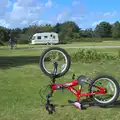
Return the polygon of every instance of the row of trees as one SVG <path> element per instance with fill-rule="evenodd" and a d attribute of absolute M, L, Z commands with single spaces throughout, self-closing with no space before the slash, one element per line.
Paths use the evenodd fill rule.
<path fill-rule="evenodd" d="M 63 23 L 58 23 L 54 26 L 53 26 L 49 24 L 43 25 L 33 25 L 22 29 L 18 28 L 14 29 L 8 29 L 1 26 L 0 27 L 0 43 L 1 45 L 8 41 L 9 41 L 10 34 L 11 35 L 13 35 L 18 43 L 28 43 L 28 41 L 32 36 L 33 34 L 43 32 L 55 32 L 59 34 L 59 38 L 61 43 L 64 43 L 72 41 L 84 41 L 84 38 L 97 38 L 95 37 L 102 38 L 120 38 L 120 22 L 117 21 L 113 24 L 107 23 L 109 22 L 104 21 L 98 24 L 94 30 L 91 28 L 83 30 L 80 28 L 79 27 L 75 22 L 71 21 L 67 21 Z"/>

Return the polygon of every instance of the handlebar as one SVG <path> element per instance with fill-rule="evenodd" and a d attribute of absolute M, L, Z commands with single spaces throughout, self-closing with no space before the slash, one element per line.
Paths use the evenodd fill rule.
<path fill-rule="evenodd" d="M 57 72 L 57 69 L 58 63 L 56 62 L 53 63 L 54 67 L 53 72 L 53 76 L 56 76 Z"/>

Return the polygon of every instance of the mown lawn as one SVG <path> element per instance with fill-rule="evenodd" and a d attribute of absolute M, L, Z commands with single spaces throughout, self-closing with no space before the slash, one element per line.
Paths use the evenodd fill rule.
<path fill-rule="evenodd" d="M 76 48 L 64 48 L 67 47 L 72 47 L 87 46 L 120 46 L 120 42 L 118 41 L 104 41 L 102 42 L 74 42 L 70 44 L 65 44 L 51 45 L 53 46 L 49 45 L 34 45 L 26 44 L 16 45 L 14 50 L 10 50 L 10 46 L 9 45 L 5 46 L 0 46 L 0 56 L 40 56 L 41 52 L 43 52 L 43 50 L 49 47 L 61 47 L 67 50 L 68 52 L 69 50 L 69 53 L 77 52 L 78 50 L 78 48 L 74 49 Z M 99 51 L 99 52 L 103 52 L 107 53 L 105 52 L 112 54 L 118 54 L 118 53 L 120 50 L 120 48 L 107 48 L 109 49 L 103 48 L 95 48 L 93 49 Z M 34 50 L 30 48 L 37 48 L 39 49 L 34 49 Z M 92 49 L 94 48 L 85 48 L 88 49 Z"/>
<path fill-rule="evenodd" d="M 7 56 L 5 58 L 1 57 L 0 59 L 0 120 L 66 120 L 119 120 L 120 116 L 120 105 L 119 98 L 117 103 L 111 107 L 107 108 L 93 107 L 89 107 L 85 110 L 82 111 L 68 105 L 67 100 L 69 99 L 73 100 L 74 96 L 70 93 L 66 91 L 62 92 L 63 91 L 56 91 L 53 98 L 53 102 L 58 105 L 56 108 L 56 113 L 52 115 L 48 115 L 46 111 L 43 106 L 39 106 L 42 104 L 40 100 L 39 92 L 40 88 L 49 83 L 50 79 L 43 74 L 40 69 L 39 64 L 39 57 L 42 51 L 25 51 L 20 50 L 16 51 L 15 50 L 11 51 L 2 51 L 4 53 L 1 55 L 1 51 L 0 52 L 0 56 Z M 71 81 L 72 75 L 74 73 L 75 73 L 77 78 L 80 75 L 86 75 L 91 78 L 92 78 L 99 74 L 107 74 L 112 76 L 116 78 L 120 84 L 120 74 L 119 76 L 120 70 L 120 61 L 118 60 L 113 60 L 107 61 L 108 60 L 104 61 L 102 61 L 89 63 L 82 63 L 80 62 L 72 63 L 70 70 L 64 77 L 59 78 L 58 83 L 64 82 L 67 81 Z M 48 93 L 46 92 L 42 94 L 45 96 Z M 60 105 L 66 105 L 65 107 L 61 107 Z M 11 58 L 8 57 L 10 54 Z M 11 54 L 12 51 L 12 56 Z"/>
<path fill-rule="evenodd" d="M 40 54 L 45 50 L 43 49 L 34 49 L 36 50 L 30 49 L 26 49 L 28 50 L 24 49 L 26 50 L 22 49 L 17 49 L 9 50 L 11 49 L 7 49 L 3 50 L 0 50 L 0 56 L 40 56 Z M 88 50 L 95 50 L 99 52 L 102 52 L 110 54 L 116 54 L 116 55 L 120 52 L 120 48 L 106 48 L 108 49 L 104 48 L 100 49 L 98 48 L 94 49 L 86 48 Z M 70 53 L 73 53 L 79 51 L 77 50 L 82 50 L 82 48 L 77 49 L 73 48 L 75 49 L 71 48 L 63 48 Z M 48 48 L 47 46 L 46 50 Z"/>
<path fill-rule="evenodd" d="M 114 41 L 110 41 L 96 42 L 73 42 L 68 44 L 64 44 L 50 45 L 38 45 L 24 44 L 17 44 L 16 43 L 15 48 L 42 48 L 50 46 L 65 47 L 72 47 L 87 46 L 120 46 L 120 41 L 118 40 L 119 41 L 112 40 Z M 0 48 L 4 48 L 9 49 L 9 44 L 5 45 L 7 46 L 0 46 Z"/>

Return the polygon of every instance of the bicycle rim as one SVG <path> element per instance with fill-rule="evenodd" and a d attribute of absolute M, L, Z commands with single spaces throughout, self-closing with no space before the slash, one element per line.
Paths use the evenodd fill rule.
<path fill-rule="evenodd" d="M 61 74 L 62 73 L 66 70 L 67 64 L 68 60 L 67 62 L 67 57 L 66 56 L 62 51 L 56 50 L 51 50 L 47 52 L 44 56 L 42 61 L 43 67 L 46 72 L 50 74 L 53 72 L 53 63 L 56 62 L 58 63 L 57 74 Z"/>
<path fill-rule="evenodd" d="M 101 78 L 97 79 L 94 83 L 95 87 L 96 86 L 102 87 L 106 89 L 106 94 L 101 94 L 99 95 L 95 94 L 97 95 L 93 95 L 93 98 L 99 103 L 105 104 L 111 102 L 115 97 L 117 93 L 117 89 L 116 85 L 111 79 L 107 78 Z M 92 93 L 94 91 L 95 92 L 99 89 L 96 89 L 98 88 L 92 87 Z"/>

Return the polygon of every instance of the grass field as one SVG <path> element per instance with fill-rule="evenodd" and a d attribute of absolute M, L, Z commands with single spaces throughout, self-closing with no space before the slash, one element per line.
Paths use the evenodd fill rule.
<path fill-rule="evenodd" d="M 27 49 L 23 50 L 25 49 L 14 49 L 16 50 L 4 49 L 6 50 L 1 49 L 0 52 L 0 56 L 40 56 L 40 54 L 45 50 L 43 49 L 34 49 L 36 50 L 29 49 L 25 50 Z M 108 49 L 104 48 L 100 49 L 102 48 L 96 48 L 92 50 L 94 50 L 99 51 L 97 52 L 102 52 L 110 54 L 118 54 L 118 53 L 120 50 L 120 48 L 106 48 Z M 78 49 L 74 49 L 68 48 L 63 48 L 70 53 L 73 53 L 78 51 Z M 91 50 L 93 49 L 91 48 L 86 48 L 84 49 Z M 79 49 L 83 49 L 84 48 L 79 48 Z M 46 49 L 48 48 L 47 46 Z"/>
<path fill-rule="evenodd" d="M 71 120 L 88 120 L 86 119 L 102 120 L 106 119 L 111 120 L 119 120 L 120 114 L 120 103 L 110 108 L 89 107 L 88 109 L 84 111 L 80 111 L 71 106 L 62 107 L 62 109 L 59 105 L 56 109 L 57 113 L 51 116 L 50 117 L 46 111 L 45 111 L 44 107 L 40 107 L 41 101 L 40 103 L 39 89 L 44 85 L 48 84 L 49 80 L 50 79 L 45 76 L 44 76 L 40 70 L 39 65 L 35 63 L 27 65 L 25 64 L 21 66 L 17 66 L 17 63 L 15 67 L 4 68 L 0 69 L 0 77 L 1 75 L 0 84 L 0 120 L 34 120 L 57 120 L 64 120 L 62 119 Z M 103 63 L 93 63 L 89 64 L 75 63 L 72 64 L 71 69 L 64 77 L 59 79 L 58 83 L 67 81 L 71 81 L 72 73 L 76 73 L 76 77 L 82 74 L 89 76 L 91 78 L 95 76 L 97 74 L 106 74 L 114 76 L 115 78 L 119 80 L 120 78 L 119 74 L 120 72 L 120 67 L 118 61 L 113 61 L 107 62 L 107 61 Z M 57 91 L 57 95 L 55 92 L 54 99 L 54 103 L 61 105 L 61 104 L 65 105 L 69 104 L 67 102 L 68 99 L 73 99 L 74 97 L 68 92 L 64 92 L 64 93 Z"/>
<path fill-rule="evenodd" d="M 53 46 L 64 47 L 68 46 L 66 47 L 72 47 L 87 46 L 120 46 L 120 41 L 104 41 L 102 42 L 75 42 L 68 44 L 62 44 L 52 45 Z M 19 45 L 21 44 L 17 44 L 16 47 L 17 48 L 39 48 L 46 47 L 46 45 L 37 45 L 25 44 Z M 9 45 L 5 46 L 0 46 L 0 48 L 9 48 Z M 50 44 L 49 46 L 51 46 Z"/>
<path fill-rule="evenodd" d="M 40 100 L 39 91 L 41 87 L 49 83 L 49 78 L 44 75 L 41 71 L 39 65 L 39 57 L 41 53 L 44 50 L 0 50 L 0 116 L 0 120 L 66 120 L 119 120 L 120 116 L 120 105 L 119 98 L 115 105 L 114 105 L 107 108 L 93 107 L 88 107 L 87 110 L 82 111 L 70 106 L 69 106 L 67 102 L 68 99 L 74 100 L 74 96 L 70 93 L 66 91 L 62 92 L 63 91 L 59 91 L 55 92 L 53 99 L 55 104 L 62 105 L 68 105 L 68 106 L 63 107 L 59 106 L 55 107 L 57 112 L 53 115 L 48 115 L 43 106 L 39 105 L 42 104 Z M 80 75 L 86 75 L 91 78 L 92 78 L 99 74 L 107 74 L 112 76 L 116 78 L 120 84 L 120 74 L 119 76 L 120 70 L 120 61 L 118 60 L 114 60 L 106 61 L 108 60 L 104 61 L 102 61 L 89 63 L 82 63 L 80 62 L 72 63 L 70 70 L 64 77 L 60 78 L 59 77 L 58 83 L 68 81 L 70 81 L 73 73 L 76 73 L 76 78 Z M 103 52 L 109 52 L 112 54 L 117 54 L 118 49 L 97 49 L 98 51 Z M 70 53 L 74 52 L 77 50 L 66 49 Z M 47 95 L 45 91 L 44 96 Z M 2 57 L 1 56 L 4 56 L 4 58 Z"/>
<path fill-rule="evenodd" d="M 52 46 L 50 45 L 33 45 L 27 44 L 19 45 L 19 44 L 15 46 L 15 50 L 11 51 L 9 46 L 0 46 L 0 56 L 20 56 L 18 55 L 23 56 L 34 56 L 39 55 L 40 57 L 40 55 L 43 50 L 44 49 Z M 78 49 L 64 48 L 65 47 L 73 47 L 88 46 L 120 46 L 120 42 L 118 41 L 105 41 L 101 42 L 74 42 L 71 44 L 64 44 L 52 45 L 54 48 L 54 46 L 57 47 L 62 47 L 71 53 L 74 52 L 78 51 Z M 112 53 L 116 54 L 120 49 L 120 48 L 107 48 L 109 49 L 104 48 L 100 49 L 102 48 L 93 48 L 98 50 L 97 51 L 110 53 L 114 54 Z M 42 48 L 40 49 L 33 50 L 29 48 L 31 48 Z M 27 49 L 28 48 L 30 49 Z"/>

